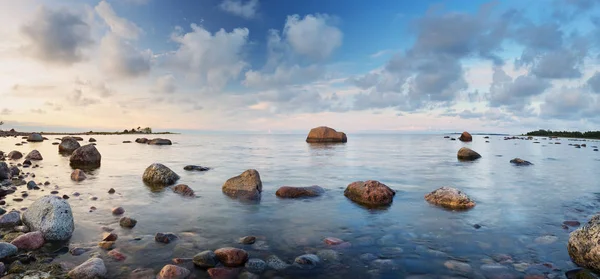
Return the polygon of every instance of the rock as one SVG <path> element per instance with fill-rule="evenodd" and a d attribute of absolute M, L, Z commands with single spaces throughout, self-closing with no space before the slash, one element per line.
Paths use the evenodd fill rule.
<path fill-rule="evenodd" d="M 266 260 L 266 263 L 268 267 L 277 271 L 280 271 L 285 269 L 289 267 L 290 265 L 285 262 L 278 257 L 274 255 L 271 255 L 273 256 L 269 256 Z"/>
<path fill-rule="evenodd" d="M 579 268 L 579 269 L 570 270 L 565 273 L 567 279 L 594 279 L 598 278 L 589 271 L 589 270 Z"/>
<path fill-rule="evenodd" d="M 425 196 L 425 200 L 430 203 L 436 205 L 446 208 L 451 209 L 469 209 L 475 206 L 475 202 L 469 198 L 466 194 L 459 190 L 454 188 L 448 187 L 441 187 L 426 195 Z"/>
<path fill-rule="evenodd" d="M 103 278 L 107 275 L 107 270 L 102 259 L 98 258 L 91 258 L 85 262 L 68 272 L 69 278 L 76 279 L 86 279 Z"/>
<path fill-rule="evenodd" d="M 311 269 L 315 268 L 319 264 L 320 260 L 318 256 L 313 254 L 307 254 L 299 256 L 295 260 L 295 265 L 303 269 Z"/>
<path fill-rule="evenodd" d="M 252 258 L 247 261 L 245 265 L 246 270 L 250 271 L 251 273 L 260 274 L 265 270 L 267 266 L 266 262 L 260 259 L 254 258 Z"/>
<path fill-rule="evenodd" d="M 71 207 L 65 200 L 55 196 L 48 195 L 40 198 L 33 203 L 23 214 L 23 223 L 33 231 L 41 231 L 45 240 L 50 241 L 68 240 L 72 235 L 74 228 L 74 222 Z"/>
<path fill-rule="evenodd" d="M 10 175 L 13 176 L 18 176 L 21 172 L 18 167 L 14 166 L 13 166 L 9 168 L 10 170 Z"/>
<path fill-rule="evenodd" d="M 27 141 L 30 142 L 41 142 L 43 141 L 43 137 L 40 134 L 36 133 L 32 133 L 27 137 Z"/>
<path fill-rule="evenodd" d="M 457 158 L 460 160 L 467 161 L 472 161 L 481 158 L 481 155 L 474 151 L 468 148 L 464 147 L 460 149 L 457 154 Z"/>
<path fill-rule="evenodd" d="M 389 259 L 398 258 L 402 256 L 403 252 L 404 252 L 402 248 L 398 247 L 383 247 L 380 252 L 379 254 L 379 258 L 385 259 Z"/>
<path fill-rule="evenodd" d="M 241 279 L 260 279 L 260 276 L 256 274 L 252 273 L 248 271 L 244 271 L 236 278 Z"/>
<path fill-rule="evenodd" d="M 240 269 L 226 268 L 218 267 L 220 268 L 211 268 L 207 271 L 211 279 L 234 279 L 238 278 L 239 270 Z"/>
<path fill-rule="evenodd" d="M 559 238 L 553 235 L 543 235 L 545 236 L 541 236 L 535 239 L 534 241 L 536 244 L 540 244 L 544 245 L 551 244 L 557 241 L 558 239 Z"/>
<path fill-rule="evenodd" d="M 31 181 L 27 182 L 27 188 L 28 190 L 32 190 L 39 189 L 39 187 L 34 181 Z"/>
<path fill-rule="evenodd" d="M 211 169 L 207 167 L 204 167 L 196 165 L 188 165 L 184 167 L 184 170 L 189 171 L 207 171 Z"/>
<path fill-rule="evenodd" d="M 174 265 L 169 264 L 165 266 L 161 269 L 161 270 L 157 277 L 159 279 L 183 279 L 188 277 L 191 273 L 188 269 Z"/>
<path fill-rule="evenodd" d="M 11 160 L 17 160 L 22 158 L 23 156 L 23 154 L 21 152 L 17 151 L 10 151 L 12 152 L 8 153 L 7 158 Z"/>
<path fill-rule="evenodd" d="M 24 158 L 27 160 L 43 160 L 43 158 L 39 151 L 37 150 L 33 150 Z"/>
<path fill-rule="evenodd" d="M 194 265 L 195 265 L 201 268 L 211 268 L 217 266 L 218 262 L 218 260 L 215 253 L 211 251 L 207 250 L 199 253 L 194 256 L 193 261 Z"/>
<path fill-rule="evenodd" d="M 43 235 L 40 231 L 36 231 L 34 232 L 30 232 L 17 237 L 11 243 L 19 249 L 22 250 L 36 250 L 42 247 L 45 243 L 45 241 Z"/>
<path fill-rule="evenodd" d="M 332 237 L 328 237 L 324 239 L 324 243 L 326 243 L 328 245 L 338 245 L 344 242 L 344 241 L 338 238 Z"/>
<path fill-rule="evenodd" d="M 32 162 L 30 160 L 26 159 L 22 164 L 23 167 L 26 168 L 31 166 L 32 164 Z"/>
<path fill-rule="evenodd" d="M 531 162 L 523 160 L 519 158 L 515 158 L 511 160 L 510 159 L 510 164 L 511 163 L 518 166 L 523 166 L 534 165 Z"/>
<path fill-rule="evenodd" d="M 259 200 L 262 190 L 262 184 L 258 170 L 250 169 L 245 171 L 240 175 L 233 177 L 229 179 L 223 184 L 222 189 L 223 193 L 231 197 L 244 199 L 255 200 Z"/>
<path fill-rule="evenodd" d="M 154 279 L 156 278 L 155 271 L 151 268 L 137 268 L 130 273 L 129 278 L 130 279 Z"/>
<path fill-rule="evenodd" d="M 347 142 L 347 138 L 346 134 L 342 132 L 338 132 L 331 128 L 322 126 L 315 128 L 311 129 L 307 137 L 306 142 L 311 143 L 343 143 Z"/>
<path fill-rule="evenodd" d="M 155 237 L 155 241 L 158 242 L 167 244 L 179 238 L 174 234 L 172 233 L 156 233 Z"/>
<path fill-rule="evenodd" d="M 74 136 L 73 138 L 78 141 L 83 141 L 83 138 L 81 137 Z"/>
<path fill-rule="evenodd" d="M 218 260 L 226 266 L 231 267 L 236 267 L 244 265 L 248 259 L 248 253 L 241 249 L 229 247 L 221 248 L 215 251 L 215 254 Z"/>
<path fill-rule="evenodd" d="M 156 138 L 148 141 L 147 140 L 147 144 L 150 145 L 172 145 L 172 143 L 171 141 L 167 139 Z M 137 143 L 137 140 L 136 141 Z"/>
<path fill-rule="evenodd" d="M 140 143 L 145 144 L 149 141 L 148 140 L 147 138 L 138 138 L 134 141 L 137 143 Z"/>
<path fill-rule="evenodd" d="M 80 147 L 73 152 L 70 158 L 70 162 L 71 166 L 99 167 L 101 163 L 101 155 L 94 145 L 89 144 Z"/>
<path fill-rule="evenodd" d="M 321 195 L 326 191 L 319 186 L 315 186 L 305 187 L 295 187 L 285 186 L 281 187 L 276 191 L 276 195 L 281 198 L 295 198 L 316 197 Z"/>
<path fill-rule="evenodd" d="M 394 191 L 384 184 L 377 181 L 372 180 L 364 181 L 357 181 L 349 184 L 344 192 L 345 196 L 355 202 L 369 206 L 383 206 L 391 204 L 395 195 Z"/>
<path fill-rule="evenodd" d="M 588 222 L 588 223 L 571 233 L 568 242 L 568 252 L 573 262 L 579 266 L 585 268 L 590 269 L 596 272 L 600 272 L 600 246 L 600 214 L 592 217 Z"/>
<path fill-rule="evenodd" d="M 115 215 L 120 215 L 124 213 L 125 212 L 123 208 L 121 207 L 116 207 L 112 209 L 112 214 Z"/>
<path fill-rule="evenodd" d="M 112 249 L 115 243 L 114 241 L 102 241 L 98 243 L 98 247 L 99 247 L 105 250 L 109 250 Z"/>
<path fill-rule="evenodd" d="M 470 142 L 472 141 L 472 137 L 471 134 L 465 131 L 461 135 L 458 139 L 461 141 L 466 142 Z"/>
<path fill-rule="evenodd" d="M 239 243 L 247 245 L 254 244 L 256 241 L 256 237 L 254 236 L 246 236 L 239 239 Z"/>
<path fill-rule="evenodd" d="M 0 259 L 4 259 L 4 258 L 12 256 L 18 253 L 18 248 L 12 244 L 5 242 L 0 242 Z"/>
<path fill-rule="evenodd" d="M 457 272 L 461 274 L 467 274 L 472 272 L 472 266 L 467 263 L 454 260 L 449 260 L 444 263 L 445 267 L 453 271 Z"/>
<path fill-rule="evenodd" d="M 389 259 L 376 259 L 370 263 L 370 267 L 377 269 L 384 270 L 392 270 L 396 269 L 396 266 L 393 260 Z"/>
<path fill-rule="evenodd" d="M 119 222 L 120 226 L 126 228 L 133 228 L 137 224 L 137 220 L 127 217 L 122 217 Z"/>
<path fill-rule="evenodd" d="M 143 180 L 146 184 L 153 185 L 162 186 L 166 186 L 174 184 L 180 178 L 177 174 L 167 167 L 159 163 L 155 163 L 147 167 L 143 175 Z"/>
<path fill-rule="evenodd" d="M 12 177 L 12 173 L 11 170 L 5 162 L 0 162 L 0 181 L 7 179 L 9 179 Z"/>
<path fill-rule="evenodd" d="M 445 136 L 442 138 L 448 139 L 451 137 L 449 136 Z"/>
<path fill-rule="evenodd" d="M 570 227 L 579 227 L 581 225 L 579 221 L 574 220 L 570 220 L 568 221 L 564 221 L 563 224 Z"/>
<path fill-rule="evenodd" d="M 108 256 L 117 261 L 124 261 L 127 257 L 119 251 L 117 249 L 113 249 L 107 253 Z"/>
<path fill-rule="evenodd" d="M 131 143 L 131 141 L 125 140 L 127 141 L 122 141 L 122 143 Z"/>
<path fill-rule="evenodd" d="M 8 213 L 1 216 L 0 217 L 0 228 L 5 228 L 3 229 L 12 228 L 21 224 L 21 217 L 19 212 L 17 211 L 12 211 Z"/>
<path fill-rule="evenodd" d="M 110 188 L 108 191 L 109 194 L 114 194 L 116 192 L 114 188 Z"/>
<path fill-rule="evenodd" d="M 375 255 L 371 253 L 367 253 L 360 255 L 359 259 L 365 263 L 368 263 L 373 261 L 377 259 L 378 257 Z"/>
<path fill-rule="evenodd" d="M 63 153 L 70 154 L 72 153 L 81 146 L 77 140 L 72 137 L 63 137 L 59 146 L 59 153 Z"/>
<path fill-rule="evenodd" d="M 118 239 L 118 235 L 116 233 L 110 232 L 105 232 L 102 237 L 102 241 L 116 241 Z"/>
<path fill-rule="evenodd" d="M 180 184 L 173 187 L 172 186 L 172 190 L 176 193 L 184 196 L 191 197 L 195 196 L 194 192 L 188 185 L 182 184 Z"/>
<path fill-rule="evenodd" d="M 89 251 L 90 250 L 89 248 L 75 247 L 76 248 L 71 248 L 68 252 L 74 256 L 78 256 L 83 254 Z"/>
<path fill-rule="evenodd" d="M 96 142 L 96 139 L 93 138 L 89 138 L 89 142 L 91 143 L 92 142 Z"/>
<path fill-rule="evenodd" d="M 78 182 L 85 180 L 87 178 L 83 170 L 79 169 L 75 169 L 71 174 L 71 180 Z"/>
<path fill-rule="evenodd" d="M 334 250 L 328 249 L 324 249 L 326 250 L 319 250 L 316 255 L 321 259 L 326 262 L 333 263 L 339 262 L 340 260 L 340 253 Z"/>

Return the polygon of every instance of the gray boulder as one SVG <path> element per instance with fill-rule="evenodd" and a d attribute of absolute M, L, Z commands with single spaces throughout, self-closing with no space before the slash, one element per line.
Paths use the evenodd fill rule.
<path fill-rule="evenodd" d="M 13 228 L 21 224 L 21 216 L 19 212 L 17 211 L 12 211 L 10 212 L 5 214 L 1 216 L 0 217 L 0 228 Z"/>
<path fill-rule="evenodd" d="M 18 248 L 15 246 L 9 243 L 5 242 L 0 242 L 0 259 L 3 259 L 10 256 L 17 254 Z"/>
<path fill-rule="evenodd" d="M 256 200 L 260 199 L 261 194 L 262 190 L 262 184 L 258 170 L 250 169 L 245 171 L 241 174 L 237 176 L 233 177 L 229 179 L 223 184 L 222 188 L 222 192 L 231 197 L 252 200 Z"/>
<path fill-rule="evenodd" d="M 571 233 L 568 242 L 568 252 L 573 262 L 584 268 L 590 269 L 596 272 L 600 272 L 600 253 L 597 252 L 600 250 L 600 213 L 590 219 L 587 224 Z"/>
<path fill-rule="evenodd" d="M 41 154 L 38 150 L 33 150 L 24 158 L 27 160 L 43 160 L 43 158 Z"/>
<path fill-rule="evenodd" d="M 146 168 L 143 175 L 143 181 L 147 184 L 151 185 L 164 186 L 168 186 L 174 184 L 181 177 L 174 172 L 169 168 L 159 163 L 155 163 Z"/>
<path fill-rule="evenodd" d="M 0 162 L 0 181 L 6 179 L 8 179 L 12 177 L 12 173 L 10 169 L 6 163 L 4 162 Z"/>
<path fill-rule="evenodd" d="M 68 240 L 72 235 L 74 228 L 74 222 L 71 207 L 67 201 L 56 196 L 48 195 L 42 197 L 34 202 L 23 214 L 22 219 L 23 223 L 33 231 L 41 231 L 47 241 L 59 240 Z"/>
<path fill-rule="evenodd" d="M 88 279 L 103 278 L 107 275 L 107 270 L 104 263 L 102 259 L 98 258 L 91 258 L 85 262 L 68 272 L 69 278 L 76 279 Z"/>
<path fill-rule="evenodd" d="M 61 141 L 58 148 L 60 153 L 65 153 L 69 154 L 72 153 L 81 146 L 77 140 L 75 138 L 71 137 L 63 137 Z"/>
<path fill-rule="evenodd" d="M 152 139 L 148 141 L 147 140 L 147 144 L 152 145 L 172 145 L 172 142 L 168 139 L 154 138 L 156 139 Z"/>
<path fill-rule="evenodd" d="M 70 158 L 70 165 L 76 167 L 80 166 L 81 167 L 99 167 L 101 163 L 101 155 L 94 145 L 88 144 L 89 145 L 82 146 L 76 149 L 72 154 Z"/>
<path fill-rule="evenodd" d="M 34 134 L 30 134 L 27 138 L 27 141 L 30 142 L 42 142 L 44 140 L 42 136 L 41 135 L 37 133 L 32 133 Z"/>
<path fill-rule="evenodd" d="M 21 152 L 17 151 L 11 151 L 7 156 L 8 159 L 13 160 L 17 160 L 22 158 L 23 156 L 23 154 Z"/>

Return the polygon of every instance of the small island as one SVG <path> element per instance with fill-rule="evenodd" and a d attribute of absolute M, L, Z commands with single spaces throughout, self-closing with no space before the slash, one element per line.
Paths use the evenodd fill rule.
<path fill-rule="evenodd" d="M 557 131 L 545 130 L 541 129 L 537 131 L 532 131 L 525 134 L 525 136 L 551 137 L 575 138 L 590 139 L 600 139 L 600 131 L 589 131 L 585 132 L 573 131 Z"/>
<path fill-rule="evenodd" d="M 65 132 L 39 132 L 39 134 L 44 135 L 122 135 L 141 134 L 145 135 L 150 134 L 178 134 L 171 132 L 153 132 L 152 128 L 148 127 L 142 128 L 141 126 L 136 128 L 129 129 L 125 129 L 122 131 L 117 131 L 111 132 L 107 131 L 103 132 L 94 131 L 82 132 L 75 132 L 71 133 Z M 13 129 L 8 130 L 4 131 L 0 129 L 0 136 L 28 136 L 34 132 L 20 132 Z M 1 120 L 0 122 L 0 126 L 4 124 Z"/>

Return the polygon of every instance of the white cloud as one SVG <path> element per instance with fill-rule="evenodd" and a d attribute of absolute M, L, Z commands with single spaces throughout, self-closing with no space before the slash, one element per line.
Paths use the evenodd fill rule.
<path fill-rule="evenodd" d="M 252 19 L 256 16 L 259 4 L 258 0 L 250 0 L 245 3 L 241 0 L 224 0 L 219 6 L 222 10 L 232 14 L 238 16 L 248 19 Z"/>
<path fill-rule="evenodd" d="M 106 74 L 116 78 L 129 78 L 141 76 L 146 74 L 150 71 L 151 65 L 152 54 L 150 50 L 144 51 L 137 50 L 130 42 L 124 41 L 114 34 L 109 32 L 101 39 L 100 49 L 102 57 L 101 61 L 101 65 Z"/>
<path fill-rule="evenodd" d="M 175 81 L 175 77 L 171 74 L 169 74 L 158 77 L 156 81 L 156 88 L 158 88 L 158 92 L 161 93 L 166 93 L 170 94 L 175 92 L 177 88 Z"/>
<path fill-rule="evenodd" d="M 325 14 L 316 14 L 314 15 L 306 15 L 303 19 L 298 15 L 288 16 L 284 29 L 284 36 L 296 52 L 316 60 L 323 60 L 329 57 L 335 49 L 339 48 L 342 44 L 343 35 L 341 30 L 331 24 L 331 18 Z"/>
<path fill-rule="evenodd" d="M 323 76 L 325 69 L 317 65 L 313 65 L 306 67 L 302 67 L 295 65 L 290 67 L 283 65 L 279 65 L 273 73 L 262 73 L 258 71 L 251 70 L 246 72 L 243 84 L 248 87 L 269 88 L 279 87 L 291 84 L 296 84 L 309 82 Z"/>
<path fill-rule="evenodd" d="M 111 5 L 105 1 L 102 1 L 94 8 L 97 13 L 104 21 L 110 28 L 113 33 L 123 38 L 133 40 L 138 39 L 143 32 L 136 24 L 124 18 L 117 16 Z"/>
<path fill-rule="evenodd" d="M 202 27 L 195 24 L 191 24 L 192 31 L 184 34 L 176 33 L 172 34 L 172 40 L 179 44 L 178 49 L 166 56 L 167 64 L 191 77 L 198 79 L 201 83 L 210 87 L 221 88 L 226 85 L 228 81 L 236 79 L 244 68 L 249 65 L 243 60 L 242 51 L 248 40 L 249 30 L 245 28 L 236 28 L 231 32 L 227 32 L 223 29 L 213 34 Z"/>
<path fill-rule="evenodd" d="M 0 115 L 8 115 L 12 114 L 12 110 L 11 110 L 7 108 L 3 108 L 0 112 Z"/>

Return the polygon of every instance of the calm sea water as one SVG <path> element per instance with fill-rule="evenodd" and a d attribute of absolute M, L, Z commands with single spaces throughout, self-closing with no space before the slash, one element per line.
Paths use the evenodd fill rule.
<path fill-rule="evenodd" d="M 44 191 L 30 191 L 30 196 L 20 203 L 9 200 L 6 209 L 26 207 L 36 198 L 57 188 L 61 195 L 68 194 L 77 227 L 70 242 L 70 247 L 95 247 L 101 236 L 101 226 L 111 226 L 119 236 L 116 247 L 129 258 L 123 262 L 115 262 L 104 256 L 111 278 L 127 277 L 131 270 L 142 267 L 159 269 L 176 257 L 190 258 L 200 251 L 230 246 L 247 249 L 251 257 L 263 258 L 274 255 L 290 263 L 299 255 L 329 248 L 322 242 L 325 237 L 337 237 L 351 243 L 352 247 L 341 250 L 340 262 L 327 262 L 310 271 L 287 270 L 283 272 L 267 272 L 263 277 L 374 278 L 398 278 L 421 274 L 460 275 L 468 277 L 489 276 L 489 264 L 500 264 L 506 268 L 501 270 L 520 276 L 526 274 L 549 274 L 564 276 L 564 272 L 574 267 L 567 254 L 566 245 L 570 231 L 561 227 L 564 220 L 577 220 L 584 223 L 598 208 L 600 154 L 589 147 L 600 143 L 588 142 L 588 148 L 574 149 L 565 138 L 560 145 L 548 144 L 550 140 L 540 140 L 541 144 L 492 136 L 487 144 L 482 136 L 475 136 L 472 143 L 450 141 L 439 135 L 349 135 L 349 143 L 333 145 L 310 145 L 304 142 L 305 135 L 168 135 L 174 144 L 170 146 L 152 146 L 133 143 L 123 144 L 124 140 L 134 140 L 136 136 L 94 136 L 102 156 L 102 167 L 88 174 L 88 179 L 79 183 L 71 181 L 68 157 L 61 157 L 50 141 L 14 146 L 18 139 L 0 138 L 0 150 L 28 152 L 37 148 L 44 157 L 40 168 L 26 170 L 35 172 L 37 182 L 49 181 L 52 185 L 43 187 Z M 343 191 L 350 182 L 369 179 L 379 180 L 398 192 L 392 206 L 384 210 L 368 210 L 344 198 Z M 250 204 L 231 199 L 221 193 L 221 186 L 225 180 L 251 168 L 258 170 L 264 183 L 261 203 Z M 143 184 L 141 177 L 146 167 L 155 162 L 163 163 L 181 175 L 180 183 L 187 184 L 197 193 L 197 198 L 182 197 L 168 190 L 154 192 Z M 453 212 L 429 205 L 423 195 L 442 186 L 451 186 L 461 189 L 478 203 L 474 209 L 464 212 Z M 319 185 L 328 190 L 324 196 L 312 199 L 285 200 L 275 197 L 275 191 L 282 185 L 297 186 Z M 139 221 L 133 230 L 121 229 L 109 210 L 116 206 L 124 207 L 127 215 Z M 466 145 L 484 156 L 475 162 L 458 162 L 456 151 Z M 359 256 L 367 253 L 392 260 L 389 268 L 362 261 Z M 181 238 L 170 244 L 155 243 L 153 236 L 158 232 L 173 232 Z M 468 263 L 473 269 L 466 273 L 451 270 L 444 265 L 449 259 Z M 79 264 L 95 252 L 106 253 L 96 249 L 80 256 L 64 255 L 55 260 Z M 237 243 L 237 239 L 247 235 L 258 235 L 258 245 L 246 246 Z M 196 164 L 213 168 L 205 173 L 183 171 L 183 166 Z M 516 167 L 508 162 L 515 156 L 531 161 L 534 166 Z M 208 278 L 207 273 L 188 264 L 197 278 Z M 75 191 L 81 193 L 80 198 L 70 195 Z M 552 268 L 543 267 L 542 263 L 552 263 Z M 117 194 L 106 193 L 113 187 Z M 98 209 L 90 212 L 91 205 Z"/>

